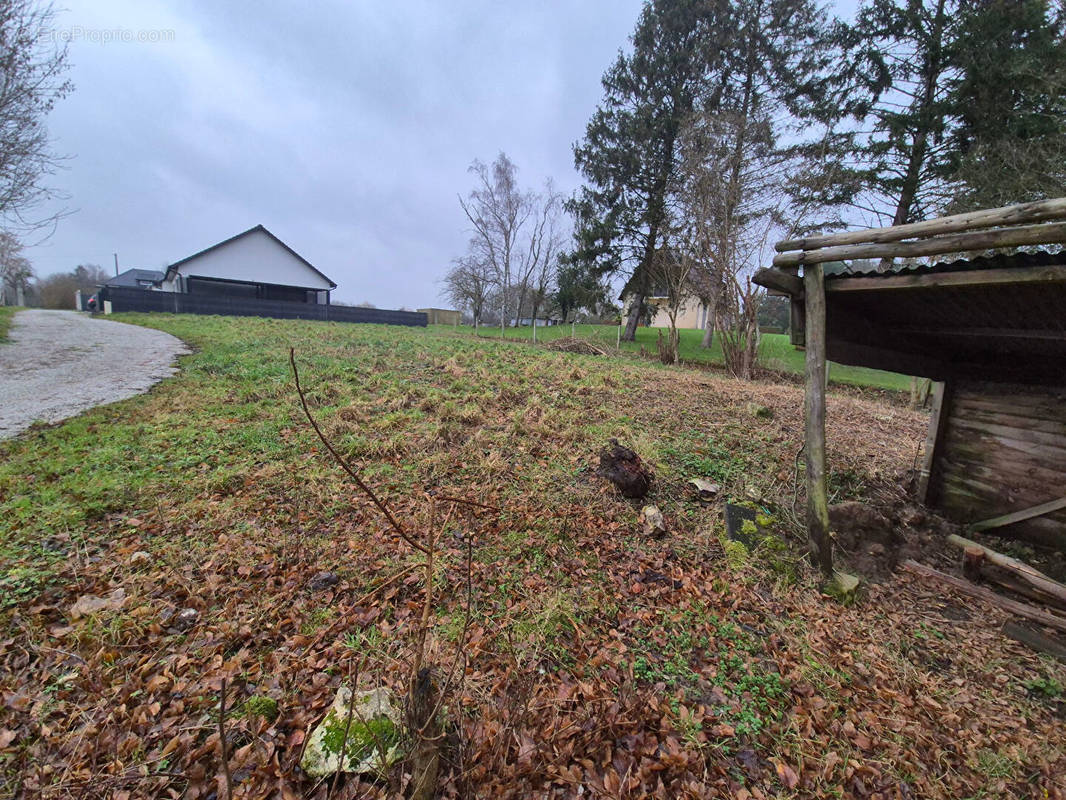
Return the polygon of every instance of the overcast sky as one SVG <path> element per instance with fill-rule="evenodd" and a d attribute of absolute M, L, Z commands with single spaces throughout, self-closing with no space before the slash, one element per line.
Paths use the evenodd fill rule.
<path fill-rule="evenodd" d="M 143 0 L 79 0 L 59 15 L 57 28 L 69 41 L 73 93 L 58 104 L 49 121 L 58 151 L 72 156 L 52 183 L 68 196 L 63 205 L 73 210 L 48 241 L 27 251 L 41 277 L 85 263 L 128 267 L 160 268 L 261 222 L 339 285 L 334 299 L 391 308 L 441 305 L 438 282 L 452 258 L 463 253 L 469 235 L 456 196 L 473 185 L 466 169 L 474 158 L 490 161 L 502 149 L 518 164 L 521 182 L 534 187 L 550 175 L 567 194 L 579 185 L 571 149 L 601 97 L 600 78 L 635 26 L 641 0 L 542 0 L 536 3 L 460 0 L 281 3 L 181 2 L 168 7 Z"/>

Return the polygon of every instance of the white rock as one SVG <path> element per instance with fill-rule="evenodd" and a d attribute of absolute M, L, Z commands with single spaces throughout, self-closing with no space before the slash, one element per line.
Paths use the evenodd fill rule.
<path fill-rule="evenodd" d="M 645 535 L 652 536 L 657 538 L 663 536 L 667 531 L 665 520 L 660 510 L 654 504 L 643 507 L 642 514 Z"/>
<path fill-rule="evenodd" d="M 339 772 L 383 774 L 400 756 L 399 742 L 401 717 L 389 689 L 380 687 L 367 691 L 357 692 L 353 703 L 352 692 L 348 687 L 341 686 L 328 713 L 306 740 L 301 767 L 309 776 L 319 778 Z"/>
<path fill-rule="evenodd" d="M 129 564 L 136 566 L 144 563 L 148 563 L 152 561 L 151 555 L 145 551 L 136 551 L 130 555 Z"/>
<path fill-rule="evenodd" d="M 701 478 L 692 478 L 687 481 L 687 484 L 695 489 L 700 499 L 707 500 L 711 499 L 721 491 L 720 485 Z"/>

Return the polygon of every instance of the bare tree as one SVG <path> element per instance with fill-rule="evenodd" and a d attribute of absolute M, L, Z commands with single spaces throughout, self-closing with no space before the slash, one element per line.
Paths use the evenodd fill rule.
<path fill-rule="evenodd" d="M 530 201 L 534 209 L 533 222 L 523 260 L 523 294 L 530 298 L 533 341 L 536 342 L 536 324 L 539 311 L 548 299 L 558 268 L 558 256 L 563 243 L 563 237 L 560 229 L 563 209 L 563 198 L 548 180 L 543 194 L 531 196 Z"/>
<path fill-rule="evenodd" d="M 739 378 L 752 379 L 759 348 L 758 309 L 763 294 L 749 279 L 777 238 L 784 238 L 804 222 L 811 209 L 797 206 L 786 190 L 788 180 L 800 167 L 794 152 L 777 146 L 773 120 L 757 104 L 744 102 L 744 94 L 738 111 L 691 115 L 683 132 L 683 166 L 678 205 L 688 222 L 686 229 L 690 252 L 694 253 L 700 276 L 691 283 L 709 287 L 704 290 L 709 315 L 713 314 L 719 330 L 726 369 Z"/>
<path fill-rule="evenodd" d="M 488 265 L 472 256 L 464 256 L 455 260 L 452 267 L 443 279 L 444 287 L 442 293 L 454 307 L 462 311 L 469 311 L 473 318 L 475 331 L 478 329 L 488 302 L 493 282 L 492 272 Z"/>
<path fill-rule="evenodd" d="M 22 245 L 14 235 L 6 232 L 0 232 L 0 305 L 21 305 L 34 273 L 29 261 L 22 253 Z"/>
<path fill-rule="evenodd" d="M 501 290 L 501 338 L 504 334 L 508 316 L 508 303 L 514 272 L 520 258 L 521 248 L 519 241 L 520 234 L 531 213 L 530 196 L 519 189 L 517 181 L 517 167 L 502 151 L 490 166 L 476 159 L 468 170 L 477 177 L 477 184 L 465 200 L 460 196 L 460 204 L 472 226 L 471 255 L 490 267 Z"/>
<path fill-rule="evenodd" d="M 51 5 L 28 0 L 0 0 L 0 223 L 8 230 L 32 230 L 53 225 L 60 214 L 54 213 L 41 218 L 34 213 L 44 202 L 58 195 L 44 180 L 53 173 L 60 158 L 54 151 L 44 122 L 55 103 L 72 89 L 72 84 L 63 77 L 68 68 L 66 46 L 58 46 L 53 27 L 55 12 Z"/>

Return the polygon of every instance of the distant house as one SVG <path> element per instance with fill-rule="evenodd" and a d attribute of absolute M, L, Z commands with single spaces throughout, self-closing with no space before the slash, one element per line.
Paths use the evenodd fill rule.
<path fill-rule="evenodd" d="M 707 318 L 707 306 L 695 296 L 688 296 L 683 300 L 676 317 L 676 328 L 681 329 L 705 329 Z M 664 296 L 649 296 L 646 300 L 648 307 L 652 310 L 652 314 L 650 327 L 670 328 L 670 319 L 668 311 L 668 298 Z"/>
<path fill-rule="evenodd" d="M 133 268 L 125 271 L 106 281 L 103 285 L 110 287 L 120 287 L 150 289 L 157 288 L 165 275 L 163 271 Z"/>
<path fill-rule="evenodd" d="M 329 304 L 331 291 L 337 287 L 335 283 L 263 226 L 258 225 L 250 229 L 169 265 L 153 287 L 163 291 L 196 295 L 320 304 Z"/>

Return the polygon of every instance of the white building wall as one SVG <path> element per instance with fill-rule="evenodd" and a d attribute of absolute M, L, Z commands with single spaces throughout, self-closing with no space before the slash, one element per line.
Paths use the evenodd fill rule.
<path fill-rule="evenodd" d="M 201 277 L 295 286 L 324 290 L 331 289 L 330 283 L 308 267 L 265 232 L 258 230 L 196 257 L 176 268 L 183 277 Z M 164 283 L 162 288 L 169 291 L 180 291 L 176 279 Z"/>

